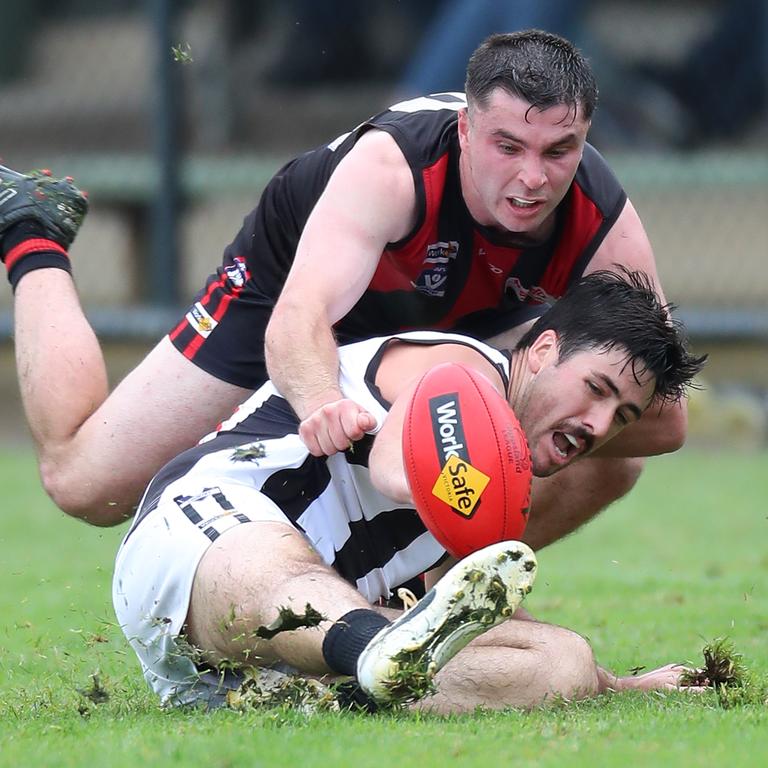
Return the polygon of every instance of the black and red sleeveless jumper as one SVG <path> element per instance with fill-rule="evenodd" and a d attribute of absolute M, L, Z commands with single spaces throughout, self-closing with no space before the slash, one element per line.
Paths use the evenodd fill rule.
<path fill-rule="evenodd" d="M 413 171 L 418 209 L 417 222 L 406 238 L 386 246 L 370 285 L 352 310 L 334 326 L 339 343 L 411 329 L 453 330 L 483 338 L 523 321 L 526 308 L 556 301 L 582 272 L 621 212 L 627 196 L 600 154 L 587 143 L 572 185 L 557 210 L 554 231 L 547 241 L 529 248 L 504 245 L 500 236 L 473 221 L 464 203 L 459 180 L 458 110 L 467 105 L 462 94 L 438 94 L 396 104 L 328 145 L 312 150 L 287 163 L 268 184 L 256 209 L 247 216 L 239 234 L 225 251 L 223 265 L 210 279 L 195 305 L 216 324 L 225 324 L 232 305 L 238 305 L 237 342 L 239 363 L 226 363 L 227 348 L 212 349 L 198 361 L 198 352 L 224 334 L 206 324 L 205 344 L 197 343 L 195 350 L 184 351 L 190 337 L 190 313 L 170 336 L 179 349 L 219 377 L 246 386 L 244 377 L 234 372 L 246 361 L 263 364 L 263 336 L 269 314 L 288 274 L 304 224 L 337 165 L 365 131 L 379 129 L 391 134 Z M 252 307 L 245 342 L 243 323 L 245 307 Z M 245 355 L 242 344 L 253 343 L 253 352 Z M 256 381 L 266 377 L 257 372 Z"/>

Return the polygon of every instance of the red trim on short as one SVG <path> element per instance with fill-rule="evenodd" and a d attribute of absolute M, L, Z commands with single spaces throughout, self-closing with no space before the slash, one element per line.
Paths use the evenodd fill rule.
<path fill-rule="evenodd" d="M 219 276 L 218 280 L 212 282 L 205 294 L 201 298 L 199 302 L 200 304 L 205 305 L 210 301 L 214 292 L 223 288 L 227 280 L 227 276 L 223 274 Z"/>
<path fill-rule="evenodd" d="M 195 355 L 202 345 L 205 338 L 197 333 L 196 332 L 194 337 L 184 349 L 182 353 L 187 359 L 193 359 Z"/>
<path fill-rule="evenodd" d="M 228 307 L 232 300 L 241 292 L 242 288 L 236 288 L 232 293 L 224 295 L 221 300 L 216 310 L 211 316 L 215 321 L 220 322 Z M 183 350 L 183 355 L 189 359 L 193 359 L 195 355 L 202 345 L 206 338 L 196 333 L 195 336 Z M 201 299 L 200 304 L 204 303 Z"/>
<path fill-rule="evenodd" d="M 209 302 L 214 291 L 222 288 L 226 280 L 226 275 L 221 275 L 218 280 L 211 280 L 204 295 L 200 298 L 199 303 L 203 305 Z M 182 333 L 185 328 L 189 327 L 189 323 L 186 319 L 186 312 L 185 315 L 179 323 L 169 334 L 169 338 L 172 342 Z M 190 357 L 187 352 L 189 346 L 182 351 L 185 356 Z"/>
<path fill-rule="evenodd" d="M 169 332 L 169 340 L 174 341 L 179 335 L 188 325 L 186 319 L 186 313 L 181 320 L 173 330 Z"/>
<path fill-rule="evenodd" d="M 54 241 L 43 238 L 31 238 L 20 243 L 11 249 L 5 257 L 5 262 L 8 272 L 22 258 L 28 254 L 42 252 L 56 252 L 68 258 L 68 252 L 60 245 Z"/>
<path fill-rule="evenodd" d="M 242 290 L 242 288 L 235 288 L 232 293 L 227 294 L 223 296 L 216 310 L 212 315 L 213 319 L 217 321 L 217 322 L 221 320 L 232 300 L 237 297 Z"/>
<path fill-rule="evenodd" d="M 237 286 L 222 296 L 216 309 L 211 316 L 217 323 L 221 321 L 231 302 L 241 294 L 244 286 Z M 196 332 L 194 338 L 184 347 L 182 354 L 188 359 L 192 360 L 206 339 Z M 223 288 L 227 280 L 227 276 L 223 275 L 217 281 L 213 281 L 204 295 L 197 303 L 205 306 L 211 299 L 215 290 Z M 171 340 L 177 338 L 182 331 L 190 326 L 185 317 L 177 327 L 169 335 Z"/>

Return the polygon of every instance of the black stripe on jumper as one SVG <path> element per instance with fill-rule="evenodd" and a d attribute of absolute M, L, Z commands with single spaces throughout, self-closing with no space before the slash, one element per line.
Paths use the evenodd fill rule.
<path fill-rule="evenodd" d="M 299 517 L 303 514 L 313 501 L 317 499 L 329 485 L 331 478 L 327 465 L 326 457 L 316 457 L 309 455 L 299 467 L 274 471 L 262 486 L 260 491 L 277 505 L 290 521 L 299 527 L 297 522 Z"/>
<path fill-rule="evenodd" d="M 399 552 L 411 545 L 413 541 L 427 531 L 415 510 L 408 508 L 396 508 L 380 513 L 370 520 L 360 520 L 349 523 L 350 536 L 336 555 L 333 567 L 343 578 L 354 586 L 359 578 L 366 576 L 372 569 L 383 567 Z"/>

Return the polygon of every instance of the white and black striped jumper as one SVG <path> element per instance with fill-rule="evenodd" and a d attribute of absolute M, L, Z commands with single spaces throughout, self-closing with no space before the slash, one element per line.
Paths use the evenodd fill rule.
<path fill-rule="evenodd" d="M 200 525 L 213 541 L 219 534 L 211 527 L 206 528 L 204 518 L 211 519 L 211 503 L 219 505 L 222 513 L 248 523 L 248 509 L 235 509 L 223 493 L 205 493 L 206 510 L 196 509 L 193 494 L 225 484 L 237 483 L 257 490 L 279 507 L 295 527 L 303 532 L 323 559 L 372 603 L 389 597 L 393 589 L 432 568 L 447 554 L 425 527 L 413 508 L 402 508 L 376 490 L 369 479 L 368 458 L 375 434 L 369 434 L 346 452 L 329 457 L 313 457 L 298 436 L 298 419 L 287 402 L 268 381 L 213 433 L 168 463 L 150 483 L 128 536 L 157 505 L 171 500 L 183 510 L 191 524 Z M 374 382 L 383 352 L 393 338 L 421 344 L 460 343 L 476 347 L 498 368 L 506 383 L 509 372 L 509 356 L 468 337 L 425 331 L 367 340 L 340 348 L 340 384 L 344 395 L 362 405 L 375 416 L 379 430 L 390 404 L 383 400 Z"/>

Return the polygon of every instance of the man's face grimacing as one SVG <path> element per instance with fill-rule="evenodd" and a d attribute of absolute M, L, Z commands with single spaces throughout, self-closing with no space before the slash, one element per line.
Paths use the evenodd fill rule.
<path fill-rule="evenodd" d="M 479 224 L 533 236 L 545 236 L 550 216 L 566 194 L 578 168 L 590 122 L 583 117 L 581 107 L 575 114 L 570 106 L 558 105 L 540 111 L 519 97 L 511 95 L 500 87 L 492 92 L 485 109 L 477 105 L 459 113 L 460 168 L 463 193 L 470 213 Z"/>
<path fill-rule="evenodd" d="M 533 474 L 540 477 L 549 476 L 602 445 L 630 424 L 638 420 L 651 401 L 655 386 L 655 377 L 645 370 L 636 378 L 624 348 L 596 349 L 576 352 L 561 362 L 558 357 L 555 333 L 548 331 L 552 344 L 547 348 L 531 348 L 528 363 L 532 375 L 515 406 L 515 411 L 528 439 L 532 457 Z"/>

